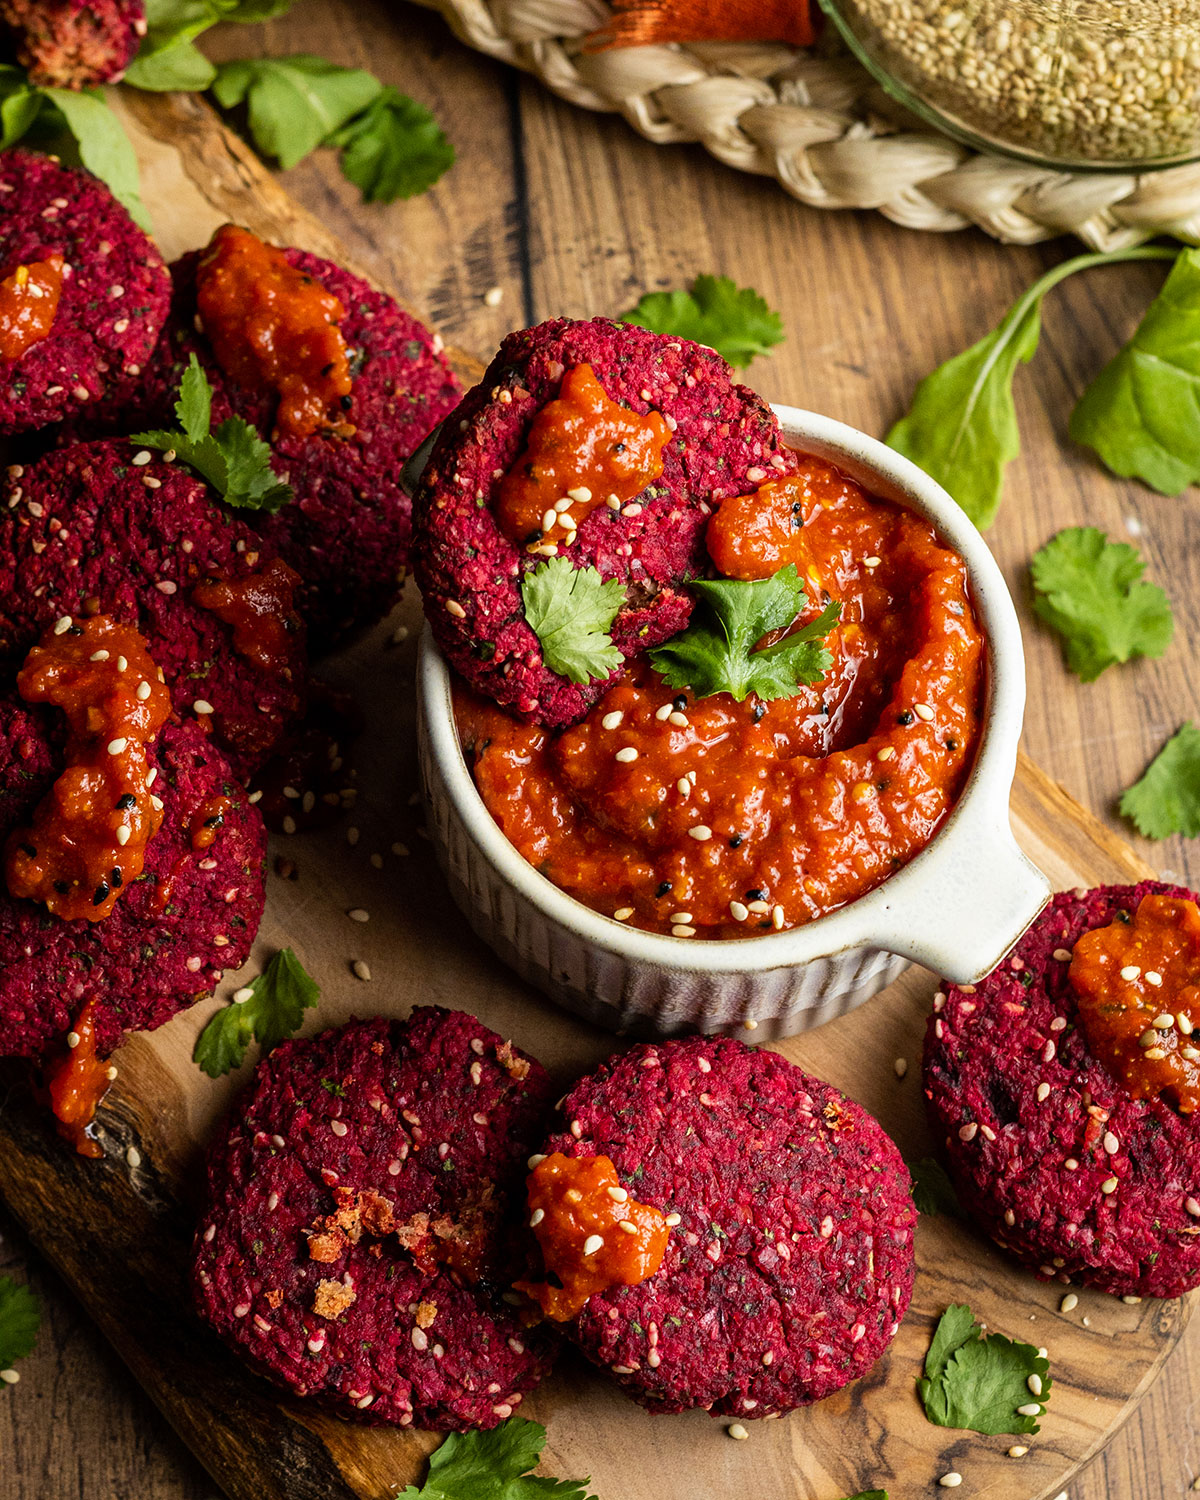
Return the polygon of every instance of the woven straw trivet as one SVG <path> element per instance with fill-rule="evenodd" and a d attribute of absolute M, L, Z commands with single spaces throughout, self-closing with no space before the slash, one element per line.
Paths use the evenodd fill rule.
<path fill-rule="evenodd" d="M 585 55 L 581 40 L 610 16 L 605 0 L 416 0 L 440 13 L 466 45 L 535 74 L 560 97 L 585 108 L 618 113 L 655 144 L 700 142 L 714 157 L 740 170 L 775 177 L 790 194 L 813 207 L 875 209 L 898 224 L 921 230 L 948 231 L 976 225 L 1001 241 L 1028 244 L 1071 232 L 1095 250 L 1126 247 L 1163 233 L 1200 242 L 1200 163 L 1143 174 L 1061 172 L 967 149 L 919 122 L 890 100 L 860 65 L 825 42 L 818 50 L 766 44 L 704 44 L 638 47 Z"/>

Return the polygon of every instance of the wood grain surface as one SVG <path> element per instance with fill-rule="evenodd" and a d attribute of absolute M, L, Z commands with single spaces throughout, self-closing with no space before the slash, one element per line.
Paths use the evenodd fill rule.
<path fill-rule="evenodd" d="M 526 81 L 461 48 L 434 17 L 385 0 L 302 0 L 288 20 L 215 34 L 214 52 L 316 52 L 373 70 L 429 103 L 451 131 L 460 155 L 457 167 L 430 195 L 392 208 L 363 208 L 326 154 L 286 174 L 285 186 L 348 246 L 354 258 L 464 346 L 487 354 L 507 328 L 553 314 L 619 312 L 647 288 L 675 285 L 699 271 L 723 271 L 757 287 L 785 315 L 789 342 L 749 374 L 766 397 L 808 405 L 878 433 L 900 412 L 918 376 L 991 326 L 1021 287 L 1069 247 L 1009 250 L 972 235 L 941 239 L 900 231 L 872 217 L 819 214 L 790 203 L 777 189 L 724 170 L 694 150 L 653 148 L 617 121 L 574 112 Z M 1112 802 L 1167 735 L 1197 708 L 1199 550 L 1194 496 L 1171 502 L 1113 480 L 1065 443 L 1065 422 L 1073 397 L 1132 327 L 1159 278 L 1151 269 L 1128 267 L 1067 282 L 1048 309 L 1042 350 L 1017 391 L 1026 449 L 1011 472 L 1005 509 L 990 538 L 1022 610 L 1031 675 L 1025 744 L 1034 757 L 1112 825 Z M 27 1265 L 50 1310 L 47 1329 L 21 1383 L 0 1404 L 0 1498 L 138 1496 L 140 1500 L 186 1500 L 213 1495 L 213 1485 L 181 1449 L 54 1276 L 7 1231 L 0 1263 Z M 1086 688 L 1064 673 L 1055 644 L 1027 609 L 1028 554 L 1059 527 L 1086 521 L 1135 538 L 1176 604 L 1178 639 L 1163 661 L 1117 670 Z M 1071 1489 L 1072 1500 L 1160 1500 L 1183 1493 L 1200 1463 L 1193 1390 L 1200 1375 L 1200 1337 L 1194 1328 L 1134 1419 Z M 734 1480 L 738 1451 L 711 1423 L 713 1494 L 767 1492 Z M 1177 841 L 1140 850 L 1153 865 L 1200 884 L 1197 851 Z M 206 164 L 205 193 L 240 178 L 236 155 L 218 151 Z M 563 1472 L 585 1472 L 590 1458 L 555 1438 L 553 1458 Z M 808 1490 L 809 1454 L 796 1451 L 796 1495 L 833 1495 L 833 1487 Z M 1070 820 L 1067 804 L 1037 797 L 1043 827 Z M 202 1408 L 207 1383 L 203 1366 L 195 1384 L 180 1384 Z M 981 1472 L 972 1492 L 999 1494 Z M 493 285 L 504 294 L 498 307 L 482 300 Z M 312 1451 L 297 1431 L 297 1464 Z M 846 1473 L 849 1490 L 875 1476 Z M 147 1345 L 155 1324 L 153 1297 L 147 1309 Z M 283 208 L 263 189 L 265 212 Z M 1043 1492 L 1030 1469 L 1028 1495 Z M 640 1414 L 620 1406 L 631 1429 Z"/>

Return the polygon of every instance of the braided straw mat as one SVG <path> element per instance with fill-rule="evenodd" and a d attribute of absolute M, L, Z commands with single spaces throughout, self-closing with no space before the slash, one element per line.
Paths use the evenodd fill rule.
<path fill-rule="evenodd" d="M 968 149 L 915 120 L 890 99 L 854 59 L 824 41 L 816 50 L 746 42 L 648 46 L 584 54 L 581 40 L 610 17 L 605 0 L 416 0 L 440 13 L 466 45 L 537 75 L 556 94 L 579 107 L 619 113 L 649 140 L 659 144 L 699 142 L 720 161 L 744 171 L 775 177 L 790 194 L 813 207 L 872 209 L 909 228 L 947 232 L 975 225 L 1001 241 L 1025 245 L 1070 232 L 1095 249 L 1119 249 L 1162 234 L 1200 243 L 1200 163 L 1141 174 L 1058 171 Z"/>

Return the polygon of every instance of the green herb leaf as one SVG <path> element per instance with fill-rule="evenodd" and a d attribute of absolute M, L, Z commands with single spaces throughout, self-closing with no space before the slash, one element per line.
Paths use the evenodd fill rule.
<path fill-rule="evenodd" d="M 763 355 L 785 338 L 782 319 L 753 288 L 739 289 L 731 278 L 700 275 L 692 283 L 690 289 L 651 293 L 642 297 L 634 308 L 622 315 L 621 320 L 662 334 L 675 335 L 712 348 L 734 366 L 745 369 L 757 355 Z"/>
<path fill-rule="evenodd" d="M 241 1065 L 251 1040 L 257 1040 L 264 1055 L 300 1027 L 305 1010 L 317 1004 L 320 997 L 319 989 L 289 947 L 279 951 L 272 957 L 265 970 L 249 984 L 250 996 L 241 1003 L 233 1002 L 212 1017 L 198 1037 L 193 1054 L 194 1061 L 210 1077 L 218 1077 Z"/>
<path fill-rule="evenodd" d="M 0 1370 L 7 1370 L 18 1360 L 29 1355 L 34 1348 L 41 1319 L 40 1306 L 32 1291 L 26 1286 L 6 1276 L 0 1278 Z"/>
<path fill-rule="evenodd" d="M 614 645 L 609 631 L 625 599 L 625 588 L 615 580 L 605 581 L 594 567 L 576 569 L 568 558 L 555 556 L 522 577 L 521 589 L 527 623 L 539 638 L 546 667 L 578 684 L 606 678 L 622 664 L 623 656 Z"/>
<path fill-rule="evenodd" d="M 1053 1386 L 1047 1360 L 1031 1345 L 1015 1342 L 997 1333 L 986 1337 L 967 1305 L 955 1304 L 948 1308 L 936 1328 L 925 1362 L 925 1376 L 916 1383 L 929 1420 L 936 1425 L 976 1431 L 990 1435 L 1005 1433 L 1036 1433 L 1039 1429 L 1036 1416 L 1019 1414 L 1018 1408 L 1037 1403 L 1043 1414 Z M 1036 1374 L 1041 1384 L 1041 1396 L 1032 1395 L 1028 1380 Z"/>
<path fill-rule="evenodd" d="M 295 165 L 372 102 L 383 88 L 370 72 L 342 67 L 312 55 L 301 54 L 289 57 L 241 60 L 220 66 L 212 90 L 223 108 L 229 109 L 243 102 L 247 103 L 249 130 L 256 146 L 264 155 L 276 158 L 284 169 Z"/>
<path fill-rule="evenodd" d="M 449 1434 L 431 1456 L 427 1480 L 422 1487 L 407 1486 L 397 1500 L 596 1500 L 586 1494 L 589 1481 L 562 1481 L 528 1474 L 536 1465 L 546 1441 L 545 1427 L 532 1421 L 514 1417 L 492 1430 Z"/>
<path fill-rule="evenodd" d="M 1200 251 L 1182 250 L 1158 297 L 1153 302 L 1131 340 L 1088 387 L 1072 415 L 1068 431 L 1073 439 L 1094 449 L 1107 467 L 1118 475 L 1137 478 L 1163 494 L 1176 495 L 1200 477 Z"/>
<path fill-rule="evenodd" d="M 847 1498 L 847 1500 L 888 1500 L 888 1495 L 886 1491 L 878 1490 L 870 1490 L 872 1491 L 860 1492 L 853 1496 Z"/>
<path fill-rule="evenodd" d="M 1192 837 L 1200 836 L 1200 731 L 1188 720 L 1164 746 L 1138 781 L 1123 794 L 1119 804 L 1121 813 L 1131 819 L 1144 837 L 1157 840 L 1176 834 Z"/>
<path fill-rule="evenodd" d="M 202 91 L 213 82 L 217 70 L 194 45 L 196 38 L 219 21 L 256 22 L 282 15 L 290 8 L 292 0 L 146 0 L 147 33 L 123 80 L 140 89 L 156 91 L 175 90 Z"/>
<path fill-rule="evenodd" d="M 932 1217 L 942 1215 L 961 1218 L 962 1212 L 953 1184 L 941 1163 L 931 1157 L 924 1157 L 910 1168 L 913 1201 L 919 1213 Z"/>
<path fill-rule="evenodd" d="M 180 396 L 174 406 L 181 430 L 153 430 L 132 435 L 130 441 L 162 451 L 173 450 L 178 459 L 200 474 L 230 506 L 274 513 L 294 497 L 291 486 L 278 480 L 271 466 L 271 448 L 242 417 L 230 417 L 210 433 L 212 388 L 194 352 L 181 379 Z"/>
<path fill-rule="evenodd" d="M 61 120 L 74 140 L 81 164 L 103 181 L 141 227 L 149 231 L 152 225 L 140 196 L 138 164 L 133 147 L 116 115 L 111 111 L 100 91 L 45 88 L 39 91 L 52 109 L 54 122 Z M 51 118 L 44 109 L 38 120 L 39 126 L 52 124 Z"/>
<path fill-rule="evenodd" d="M 1105 668 L 1136 656 L 1160 657 L 1173 637 L 1173 620 L 1169 602 L 1161 587 L 1141 580 L 1145 565 L 1134 547 L 1110 542 L 1098 528 L 1078 527 L 1063 530 L 1033 556 L 1031 563 L 1035 612 L 1063 636 L 1067 664 L 1085 683 L 1094 680 Z"/>
<path fill-rule="evenodd" d="M 24 70 L 14 65 L 0 65 L 0 149 L 7 149 L 26 134 L 33 124 L 43 104 L 42 93 L 30 85 Z"/>
<path fill-rule="evenodd" d="M 428 108 L 389 85 L 361 112 L 328 139 L 327 144 L 342 148 L 341 167 L 344 175 L 360 189 L 366 202 L 389 202 L 426 192 L 455 161 L 455 150 Z"/>
<path fill-rule="evenodd" d="M 771 646 L 758 651 L 757 644 L 769 633 L 791 627 L 808 600 L 795 565 L 788 564 L 768 579 L 754 581 L 696 580 L 690 586 L 699 601 L 689 628 L 648 653 L 652 667 L 670 687 L 690 688 L 698 698 L 726 691 L 740 701 L 752 693 L 765 700 L 794 696 L 800 685 L 818 682 L 832 664 L 832 656 L 822 643 L 839 618 L 840 604 L 830 604 L 817 619 Z"/>
<path fill-rule="evenodd" d="M 192 40 L 184 37 L 169 45 L 163 45 L 139 52 L 126 71 L 124 82 L 145 91 L 175 91 L 202 92 L 210 86 L 216 77 L 217 69 L 200 51 Z"/>
<path fill-rule="evenodd" d="M 1020 297 L 998 327 L 984 338 L 931 373 L 917 387 L 910 410 L 889 432 L 886 442 L 938 480 L 976 525 L 984 530 L 994 522 L 1001 500 L 1004 470 L 1019 451 L 1019 433 L 1011 386 L 1018 366 L 1034 357 L 1040 336 L 1040 305 L 1045 294 L 1066 277 L 1093 266 L 1130 260 L 1174 258 L 1173 250 L 1142 248 L 1077 256 L 1049 270 Z"/>

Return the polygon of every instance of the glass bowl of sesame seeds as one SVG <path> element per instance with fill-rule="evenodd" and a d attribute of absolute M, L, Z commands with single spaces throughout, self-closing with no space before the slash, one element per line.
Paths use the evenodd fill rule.
<path fill-rule="evenodd" d="M 820 0 L 846 42 L 894 98 L 931 123 L 975 148 L 1001 152 L 1055 167 L 1125 170 L 1177 165 L 1200 157 L 1200 7 L 1195 0 Z"/>

